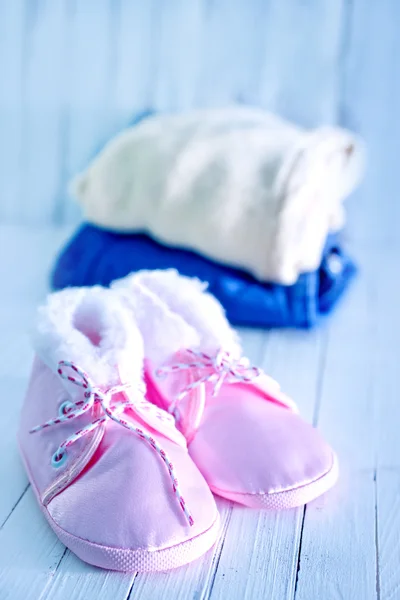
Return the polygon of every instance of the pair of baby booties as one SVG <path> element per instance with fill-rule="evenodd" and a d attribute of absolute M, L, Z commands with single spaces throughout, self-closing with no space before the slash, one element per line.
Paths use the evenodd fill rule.
<path fill-rule="evenodd" d="M 295 404 L 281 392 L 278 384 L 244 358 L 236 335 L 228 323 L 220 305 L 200 281 L 180 276 L 176 271 L 142 271 L 112 283 L 112 288 L 70 288 L 50 295 L 38 314 L 34 340 L 36 356 L 22 413 L 18 437 L 23 461 L 41 510 L 60 540 L 84 561 L 100 567 L 122 571 L 159 571 L 181 566 L 201 556 L 213 546 L 219 533 L 219 516 L 213 494 L 253 508 L 281 509 L 299 506 L 322 494 L 336 482 L 338 470 L 336 455 L 315 430 L 298 416 Z"/>

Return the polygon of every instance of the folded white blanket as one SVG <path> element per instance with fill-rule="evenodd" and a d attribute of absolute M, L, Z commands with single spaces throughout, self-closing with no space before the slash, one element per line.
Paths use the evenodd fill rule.
<path fill-rule="evenodd" d="M 342 129 L 327 127 L 307 131 L 259 109 L 235 107 L 226 109 L 194 111 L 186 114 L 153 116 L 125 131 L 109 143 L 83 174 L 74 179 L 72 190 L 80 202 L 89 221 L 112 230 L 124 232 L 145 231 L 160 241 L 174 246 L 193 250 L 219 262 L 244 269 L 263 281 L 293 284 L 302 272 L 313 270 L 319 266 L 327 234 L 340 228 L 344 221 L 342 202 L 359 180 L 363 161 L 362 144 L 350 133 Z"/>

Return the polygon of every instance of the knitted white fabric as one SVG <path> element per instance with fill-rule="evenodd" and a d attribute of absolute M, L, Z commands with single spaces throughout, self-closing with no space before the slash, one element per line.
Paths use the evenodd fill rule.
<path fill-rule="evenodd" d="M 264 111 L 250 108 L 234 107 L 225 109 L 195 111 L 180 115 L 162 115 L 149 118 L 122 133 L 110 142 L 84 173 L 78 176 L 72 184 L 72 192 L 78 199 L 89 221 L 112 230 L 126 232 L 145 231 L 160 241 L 178 247 L 194 250 L 221 263 L 245 269 L 261 280 L 293 284 L 300 273 L 316 269 L 320 265 L 323 248 L 327 234 L 341 227 L 344 219 L 342 205 L 344 198 L 353 190 L 362 173 L 363 155 L 361 142 L 345 130 L 329 127 L 306 131 Z"/>

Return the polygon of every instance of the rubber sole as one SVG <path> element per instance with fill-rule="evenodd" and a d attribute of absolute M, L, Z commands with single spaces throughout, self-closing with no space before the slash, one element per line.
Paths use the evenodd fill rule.
<path fill-rule="evenodd" d="M 252 508 L 276 510 L 295 508 L 304 505 L 318 497 L 334 486 L 338 478 L 339 472 L 338 460 L 335 454 L 333 454 L 332 466 L 325 474 L 314 480 L 294 488 L 268 493 L 246 493 L 230 492 L 225 490 L 221 490 L 209 484 L 210 488 L 214 494 Z"/>

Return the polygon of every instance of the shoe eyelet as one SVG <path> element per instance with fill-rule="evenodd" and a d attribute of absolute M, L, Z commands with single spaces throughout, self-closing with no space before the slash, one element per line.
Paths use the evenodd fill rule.
<path fill-rule="evenodd" d="M 59 410 L 59 416 L 63 417 L 64 416 L 70 412 L 70 409 L 74 406 L 72 402 L 68 401 L 65 401 L 60 405 Z"/>
<path fill-rule="evenodd" d="M 58 468 L 65 464 L 65 463 L 67 459 L 67 454 L 66 450 L 61 451 L 60 453 L 58 449 L 52 456 L 51 461 L 53 468 Z"/>
<path fill-rule="evenodd" d="M 166 379 L 167 375 L 167 373 L 161 368 L 159 368 L 154 371 L 154 375 L 156 379 L 161 380 L 162 380 Z"/>

